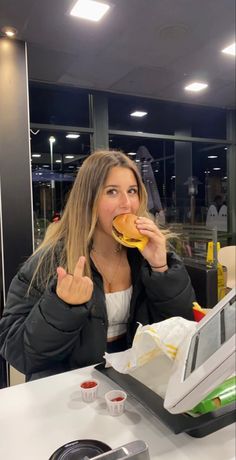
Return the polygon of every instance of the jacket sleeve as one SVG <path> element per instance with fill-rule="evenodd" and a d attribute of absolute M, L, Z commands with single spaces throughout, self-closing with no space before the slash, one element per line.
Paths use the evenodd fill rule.
<path fill-rule="evenodd" d="M 6 304 L 0 324 L 0 352 L 7 361 L 18 370 L 25 374 L 29 374 L 53 367 L 64 360 L 71 352 L 75 343 L 79 338 L 80 331 L 87 319 L 90 308 L 91 301 L 86 304 L 72 307 L 60 300 L 54 291 L 52 282 L 44 293 L 33 287 L 28 295 L 29 282 L 29 271 L 26 262 L 21 271 L 16 275 L 11 284 L 9 290 Z"/>
<path fill-rule="evenodd" d="M 142 280 L 144 284 L 149 302 L 149 312 L 153 323 L 162 320 L 175 316 L 180 316 L 193 321 L 193 313 L 192 308 L 195 295 L 189 276 L 180 258 L 175 253 L 168 253 L 168 270 L 164 272 L 153 272 L 147 263 L 142 268 Z"/>

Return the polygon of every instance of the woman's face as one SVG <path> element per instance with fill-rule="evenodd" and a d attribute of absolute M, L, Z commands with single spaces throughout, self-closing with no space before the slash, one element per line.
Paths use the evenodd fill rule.
<path fill-rule="evenodd" d="M 110 170 L 98 201 L 98 220 L 97 227 L 110 235 L 112 230 L 112 221 L 118 214 L 131 213 L 136 214 L 139 208 L 140 202 L 138 194 L 138 185 L 134 173 L 130 169 L 123 167 L 115 167 Z"/>

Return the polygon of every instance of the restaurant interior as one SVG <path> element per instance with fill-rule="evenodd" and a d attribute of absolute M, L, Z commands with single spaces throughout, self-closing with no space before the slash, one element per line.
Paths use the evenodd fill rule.
<path fill-rule="evenodd" d="M 77 17 L 72 10 L 76 0 L 22 1 L 0 0 L 0 168 L 1 172 L 0 197 L 0 319 L 3 313 L 10 283 L 21 265 L 42 242 L 49 224 L 60 219 L 76 176 L 86 158 L 95 150 L 106 149 L 122 151 L 137 165 L 147 190 L 149 211 L 157 225 L 172 232 L 171 247 L 183 261 L 193 284 L 198 304 L 210 311 L 220 302 L 235 306 L 236 185 L 236 95 L 235 72 L 235 0 L 118 0 L 100 1 L 106 11 L 101 20 Z M 109 443 L 113 448 L 137 439 L 141 432 L 150 450 L 150 458 L 169 459 L 170 444 L 163 447 L 163 458 L 149 434 L 151 446 L 145 438 L 146 428 L 142 427 L 129 438 L 129 424 L 138 423 L 139 415 L 131 413 L 129 420 L 124 422 L 127 433 L 117 444 L 107 425 Z M 0 389 L 7 391 L 25 384 L 25 375 L 12 367 L 0 355 Z M 139 444 L 114 453 L 110 460 L 129 457 L 139 460 L 148 460 L 147 445 Z M 226 449 L 220 453 L 212 447 L 211 455 L 218 459 L 233 460 L 233 436 L 226 431 Z M 181 454 L 181 444 L 170 438 L 178 451 L 176 459 L 195 458 L 190 449 Z M 55 440 L 32 458 L 48 458 L 48 453 L 56 450 Z M 155 419 L 148 393 L 144 406 L 151 410 L 151 425 Z M 232 422 L 232 414 L 224 416 L 223 427 Z M 206 451 L 202 458 L 209 458 L 206 436 L 202 452 Z M 67 431 L 68 442 L 81 437 Z M 172 421 L 163 413 L 164 424 L 172 427 Z M 133 387 L 127 383 L 125 390 L 135 396 Z M 24 458 L 21 452 L 19 459 L 31 458 L 32 449 Z M 92 0 L 80 0 L 81 3 L 97 4 Z M 185 426 L 185 420 L 178 420 L 177 426 Z M 67 441 L 62 435 L 58 447 Z M 118 416 L 114 428 L 119 431 Z M 71 400 L 71 408 L 76 409 L 76 403 Z M 138 406 L 145 420 L 145 410 Z M 63 377 L 68 385 L 72 385 L 72 381 Z M 201 453 L 194 443 L 196 455 Z M 93 416 L 90 405 L 90 423 Z M 102 407 L 97 411 L 104 416 Z M 122 377 L 117 383 L 122 387 Z"/>

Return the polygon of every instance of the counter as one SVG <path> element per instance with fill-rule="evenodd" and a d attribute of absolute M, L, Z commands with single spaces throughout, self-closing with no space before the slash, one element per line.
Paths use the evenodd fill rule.
<path fill-rule="evenodd" d="M 125 413 L 118 417 L 113 417 L 108 414 L 105 403 L 104 394 L 111 389 L 120 387 L 92 367 L 85 368 L 0 390 L 0 460 L 47 460 L 56 449 L 67 442 L 79 439 L 96 439 L 104 442 L 115 448 L 131 441 L 139 439 L 144 440 L 148 445 L 151 460 L 200 460 L 210 460 L 235 460 L 235 424 L 231 425 L 203 438 L 193 438 L 185 434 L 175 435 L 165 426 L 132 397 L 128 396 Z M 81 399 L 79 385 L 82 380 L 92 377 L 98 379 L 100 383 L 98 400 L 85 404 Z"/>

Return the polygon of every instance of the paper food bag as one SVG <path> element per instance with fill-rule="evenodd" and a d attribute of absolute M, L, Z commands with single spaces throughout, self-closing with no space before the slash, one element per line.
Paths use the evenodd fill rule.
<path fill-rule="evenodd" d="M 115 370 L 121 373 L 128 373 L 164 398 L 168 381 L 170 376 L 173 363 L 179 346 L 188 334 L 192 334 L 196 328 L 196 322 L 186 320 L 180 317 L 174 317 L 163 321 L 145 326 L 139 325 L 136 332 L 131 348 L 123 352 L 115 353 L 111 354 L 105 353 L 106 367 L 112 366 Z"/>

